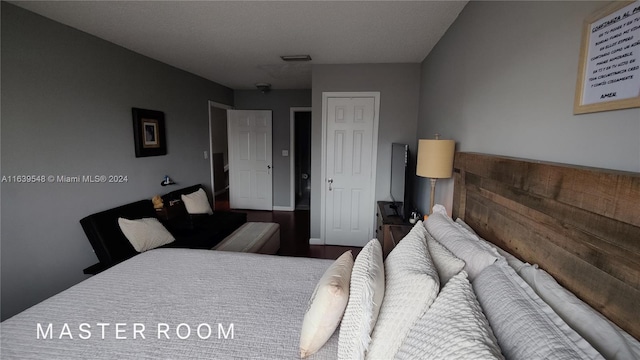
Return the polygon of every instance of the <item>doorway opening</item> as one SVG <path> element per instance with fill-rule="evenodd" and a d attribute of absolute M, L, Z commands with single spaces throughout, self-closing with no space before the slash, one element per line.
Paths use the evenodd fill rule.
<path fill-rule="evenodd" d="M 295 197 L 294 201 L 295 206 L 295 210 L 310 210 L 311 180 L 311 112 L 307 111 L 294 113 L 295 129 L 295 146 L 294 150 L 296 155 L 294 167 L 295 185 Z"/>
<path fill-rule="evenodd" d="M 290 187 L 291 191 L 290 198 L 290 210 L 297 211 L 309 211 L 310 207 L 311 181 L 311 121 L 312 115 L 310 107 L 293 107 L 290 111 L 290 129 L 291 169 L 290 167 L 291 180 Z"/>

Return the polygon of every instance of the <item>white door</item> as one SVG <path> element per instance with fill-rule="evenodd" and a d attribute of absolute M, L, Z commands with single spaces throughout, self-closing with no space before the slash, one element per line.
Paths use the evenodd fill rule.
<path fill-rule="evenodd" d="M 229 192 L 230 208 L 237 209 L 272 210 L 272 112 L 268 110 L 227 110 L 228 118 L 229 166 Z"/>
<path fill-rule="evenodd" d="M 375 168 L 377 143 L 377 97 L 334 97 L 326 96 L 324 103 L 326 127 L 325 163 L 324 210 L 324 237 L 326 245 L 363 246 L 373 237 L 374 219 Z"/>

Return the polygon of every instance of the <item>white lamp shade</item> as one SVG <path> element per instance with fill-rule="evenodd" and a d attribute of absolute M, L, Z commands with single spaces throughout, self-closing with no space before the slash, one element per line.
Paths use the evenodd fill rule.
<path fill-rule="evenodd" d="M 450 178 L 452 175 L 454 154 L 455 150 L 455 140 L 446 140 L 420 139 L 418 145 L 417 166 L 416 173 L 418 176 L 430 178 Z"/>

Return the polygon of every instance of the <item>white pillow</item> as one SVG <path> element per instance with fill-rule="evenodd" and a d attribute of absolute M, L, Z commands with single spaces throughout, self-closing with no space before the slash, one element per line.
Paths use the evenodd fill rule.
<path fill-rule="evenodd" d="M 583 338 L 566 324 L 526 283 L 507 263 L 503 258 L 493 265 L 486 268 L 473 282 L 473 287 L 480 303 L 489 321 L 503 353 L 507 359 L 602 359 L 601 355 Z"/>
<path fill-rule="evenodd" d="M 180 196 L 184 204 L 186 209 L 189 214 L 214 214 L 208 201 L 208 197 L 202 188 L 190 194 Z"/>
<path fill-rule="evenodd" d="M 449 280 L 460 272 L 464 268 L 465 262 L 456 256 L 443 245 L 441 244 L 435 239 L 429 233 L 422 222 L 422 220 L 419 220 L 414 227 L 420 230 L 424 235 L 424 237 L 427 241 L 427 246 L 432 259 L 438 273 L 438 277 L 440 278 L 440 288 L 442 288 Z"/>
<path fill-rule="evenodd" d="M 429 233 L 455 255 L 465 262 L 465 269 L 468 274 L 469 280 L 472 281 L 483 269 L 492 264 L 500 257 L 497 254 L 487 250 L 476 241 L 470 240 L 459 228 L 447 214 L 445 208 L 441 205 L 435 205 L 432 213 L 425 222 L 425 226 Z"/>
<path fill-rule="evenodd" d="M 426 229 L 420 220 L 418 220 L 414 227 L 424 234 L 428 247 L 429 252 L 439 276 L 440 282 L 440 288 L 442 288 L 449 280 L 451 278 L 460 272 L 465 267 L 465 262 L 454 255 L 443 245 L 436 241 Z"/>
<path fill-rule="evenodd" d="M 464 270 L 451 279 L 442 290 L 427 312 L 412 326 L 395 359 L 504 359 L 488 321 L 482 311 Z"/>
<path fill-rule="evenodd" d="M 513 255 L 504 250 L 497 246 L 482 238 L 467 224 L 461 219 L 457 218 L 455 222 L 466 235 L 470 238 L 474 240 L 478 240 L 485 248 L 492 249 L 497 252 L 500 256 L 504 257 L 510 266 L 517 272 L 526 264 L 520 260 Z"/>
<path fill-rule="evenodd" d="M 304 358 L 317 352 L 327 341 L 335 331 L 344 313 L 348 300 L 351 274 L 354 263 L 351 251 L 347 251 L 336 260 L 325 272 L 319 281 L 310 300 L 303 322 L 300 339 L 300 356 Z"/>
<path fill-rule="evenodd" d="M 462 271 L 465 266 L 465 262 L 454 255 L 444 246 L 437 241 L 429 234 L 427 234 L 427 242 L 428 248 L 439 276 L 441 288 L 447 284 L 450 279 Z"/>
<path fill-rule="evenodd" d="M 388 256 L 384 264 L 385 268 L 386 282 L 385 295 L 377 322 L 372 335 L 372 341 L 366 359 L 393 359 L 396 354 L 413 323 L 424 314 L 435 299 L 439 290 L 439 278 L 426 244 L 424 234 L 419 228 L 414 226 L 407 236 L 401 240 Z"/>
<path fill-rule="evenodd" d="M 155 218 L 146 218 L 135 220 L 130 220 L 122 218 L 118 218 L 118 223 L 121 230 L 137 252 L 142 252 L 156 248 L 174 241 L 175 239 L 171 233 Z"/>
<path fill-rule="evenodd" d="M 563 320 L 583 337 L 607 359 L 634 359 L 633 346 L 617 328 L 614 324 L 559 284 L 550 274 L 534 265 L 527 264 L 520 270 L 520 275 L 533 289 Z M 636 357 L 640 358 L 640 354 L 636 353 Z"/>
<path fill-rule="evenodd" d="M 362 249 L 356 258 L 351 276 L 351 283 L 349 299 L 342 322 L 340 326 L 338 348 L 338 359 L 363 359 L 370 343 L 372 331 L 375 325 L 384 296 L 385 286 L 385 278 L 382 254 L 382 248 L 378 239 L 373 239 Z"/>

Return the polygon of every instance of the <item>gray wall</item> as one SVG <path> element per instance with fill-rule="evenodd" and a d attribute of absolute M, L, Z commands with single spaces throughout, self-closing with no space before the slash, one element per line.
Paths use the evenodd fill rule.
<path fill-rule="evenodd" d="M 84 279 L 82 269 L 98 262 L 78 222 L 83 217 L 95 212 L 176 189 L 160 187 L 160 182 L 166 173 L 182 186 L 210 183 L 209 162 L 203 158 L 203 151 L 208 150 L 208 100 L 233 104 L 232 90 L 150 59 L 71 28 L 2 2 L 1 83 L 1 147 L 2 175 L 127 175 L 128 182 L 120 184 L 27 184 L 3 183 L 1 203 L 2 219 L 1 288 L 2 320 Z M 131 107 L 165 111 L 168 149 L 167 156 L 134 158 Z"/>
<path fill-rule="evenodd" d="M 420 138 L 430 137 L 436 132 L 457 140 L 457 150 L 489 153 L 542 160 L 640 172 L 640 108 L 579 115 L 572 114 L 581 37 L 582 23 L 587 16 L 607 4 L 600 2 L 470 2 L 422 64 L 421 87 L 418 133 Z M 451 203 L 452 180 L 440 182 L 436 202 Z M 429 200 L 428 179 L 421 179 L 417 198 L 421 203 L 421 210 L 426 210 Z"/>
<path fill-rule="evenodd" d="M 411 153 L 415 156 L 417 142 L 415 133 L 418 117 L 417 113 L 419 96 L 420 64 L 357 64 L 355 65 L 314 65 L 312 69 L 313 114 L 312 119 L 312 181 L 311 204 L 311 238 L 320 238 L 321 187 L 324 183 L 321 178 L 322 103 L 322 92 L 353 92 L 380 91 L 380 108 L 378 137 L 376 184 L 376 200 L 390 200 L 391 144 L 395 142 L 409 144 Z M 372 218 L 375 213 L 372 208 Z"/>
<path fill-rule="evenodd" d="M 241 110 L 272 110 L 273 158 L 273 206 L 289 207 L 291 205 L 290 172 L 290 157 L 282 157 L 282 150 L 290 150 L 290 107 L 311 107 L 311 90 L 273 90 L 264 94 L 257 90 L 235 90 L 235 108 Z"/>

